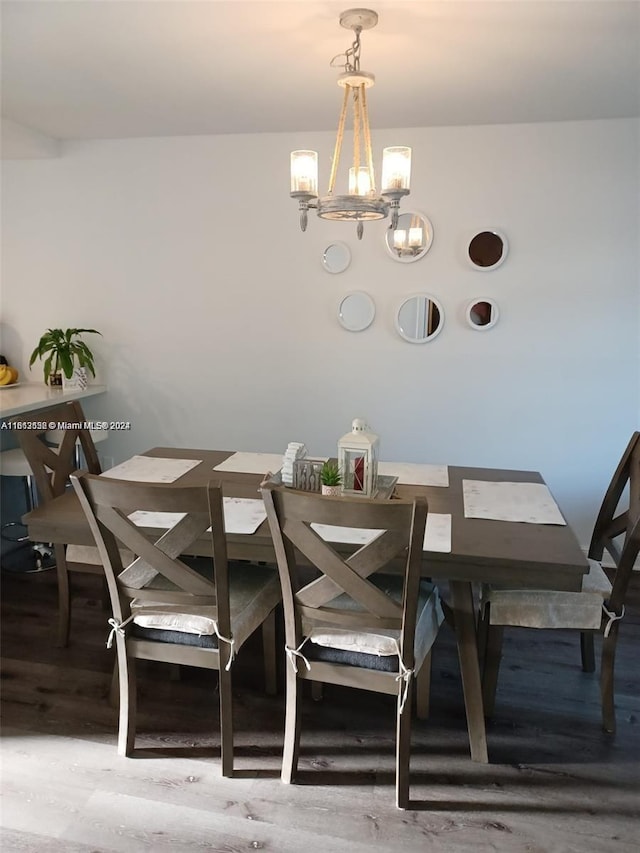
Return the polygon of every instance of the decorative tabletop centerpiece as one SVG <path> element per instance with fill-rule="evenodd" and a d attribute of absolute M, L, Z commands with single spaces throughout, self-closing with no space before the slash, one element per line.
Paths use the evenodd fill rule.
<path fill-rule="evenodd" d="M 321 482 L 321 490 L 323 495 L 334 496 L 340 496 L 342 492 L 342 475 L 340 469 L 336 463 L 329 460 L 323 464 L 320 474 Z"/>
<path fill-rule="evenodd" d="M 80 335 L 88 333 L 102 335 L 99 331 L 92 329 L 69 328 L 65 330 L 59 329 L 48 329 L 41 337 L 30 358 L 29 365 L 30 369 L 38 358 L 44 359 L 44 381 L 52 387 L 66 386 L 83 389 L 87 384 L 87 371 L 95 378 L 94 355 Z"/>
<path fill-rule="evenodd" d="M 352 421 L 352 430 L 340 439 L 338 443 L 338 465 L 343 475 L 343 484 L 342 493 L 350 496 L 375 497 L 378 491 L 378 475 L 379 437 L 371 431 L 363 419 L 357 418 Z"/>

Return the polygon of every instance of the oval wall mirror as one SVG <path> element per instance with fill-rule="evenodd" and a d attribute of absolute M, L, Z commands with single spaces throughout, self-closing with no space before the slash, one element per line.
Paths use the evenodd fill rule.
<path fill-rule="evenodd" d="M 341 301 L 338 308 L 338 319 L 341 325 L 347 330 L 356 332 L 364 330 L 370 326 L 375 316 L 375 304 L 372 298 L 368 293 L 361 291 L 355 291 L 346 295 Z"/>
<path fill-rule="evenodd" d="M 395 324 L 398 334 L 405 340 L 412 343 L 423 343 L 433 340 L 440 332 L 444 323 L 444 313 L 441 305 L 432 295 L 420 293 L 412 295 L 401 303 L 396 315 Z"/>
<path fill-rule="evenodd" d="M 508 251 L 508 245 L 505 235 L 497 231 L 483 231 L 476 234 L 471 240 L 468 247 L 468 257 L 474 268 L 485 271 L 494 269 L 502 264 L 506 258 Z"/>
<path fill-rule="evenodd" d="M 433 241 L 433 228 L 431 222 L 424 214 L 413 212 L 400 214 L 396 229 L 388 228 L 385 233 L 385 247 L 394 260 L 404 263 L 414 262 L 423 257 L 429 250 Z"/>
<path fill-rule="evenodd" d="M 339 242 L 334 242 L 327 246 L 323 253 L 321 261 L 324 268 L 327 272 L 334 274 L 340 273 L 347 269 L 350 264 L 351 258 L 350 248 L 346 244 Z"/>
<path fill-rule="evenodd" d="M 497 303 L 492 299 L 483 297 L 471 301 L 468 305 L 466 311 L 466 316 L 467 322 L 472 329 L 479 331 L 485 331 L 495 326 L 499 318 L 499 311 Z"/>

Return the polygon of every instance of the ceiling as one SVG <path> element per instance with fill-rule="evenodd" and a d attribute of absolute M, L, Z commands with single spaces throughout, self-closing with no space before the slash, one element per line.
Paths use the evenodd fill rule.
<path fill-rule="evenodd" d="M 96 138 L 326 130 L 335 129 L 341 96 L 335 82 L 339 70 L 329 68 L 330 59 L 348 48 L 353 34 L 339 25 L 339 13 L 350 7 L 349 0 L 277 2 L 263 0 L 2 0 L 2 115 L 10 120 L 55 138 Z M 611 0 L 495 0 L 434 0 L 372 0 L 371 7 L 379 13 L 379 26 L 362 34 L 362 69 L 374 72 L 378 81 L 368 100 L 372 127 L 440 126 L 610 118 L 640 116 L 640 3 Z"/>

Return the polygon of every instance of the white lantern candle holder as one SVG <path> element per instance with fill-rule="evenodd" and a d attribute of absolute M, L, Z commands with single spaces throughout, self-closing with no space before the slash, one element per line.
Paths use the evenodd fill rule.
<path fill-rule="evenodd" d="M 349 496 L 358 496 L 371 498 L 376 495 L 378 488 L 379 437 L 370 431 L 364 420 L 358 418 L 353 420 L 351 432 L 342 437 L 338 443 L 338 466 L 342 474 L 343 481 L 342 494 Z"/>

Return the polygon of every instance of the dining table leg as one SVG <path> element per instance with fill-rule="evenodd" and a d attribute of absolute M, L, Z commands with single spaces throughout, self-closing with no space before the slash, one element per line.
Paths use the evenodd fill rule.
<path fill-rule="evenodd" d="M 472 585 L 470 582 L 449 580 L 449 584 L 452 597 L 456 635 L 471 754 L 472 760 L 481 763 L 488 763 L 488 754 L 477 642 L 475 614 Z"/>

